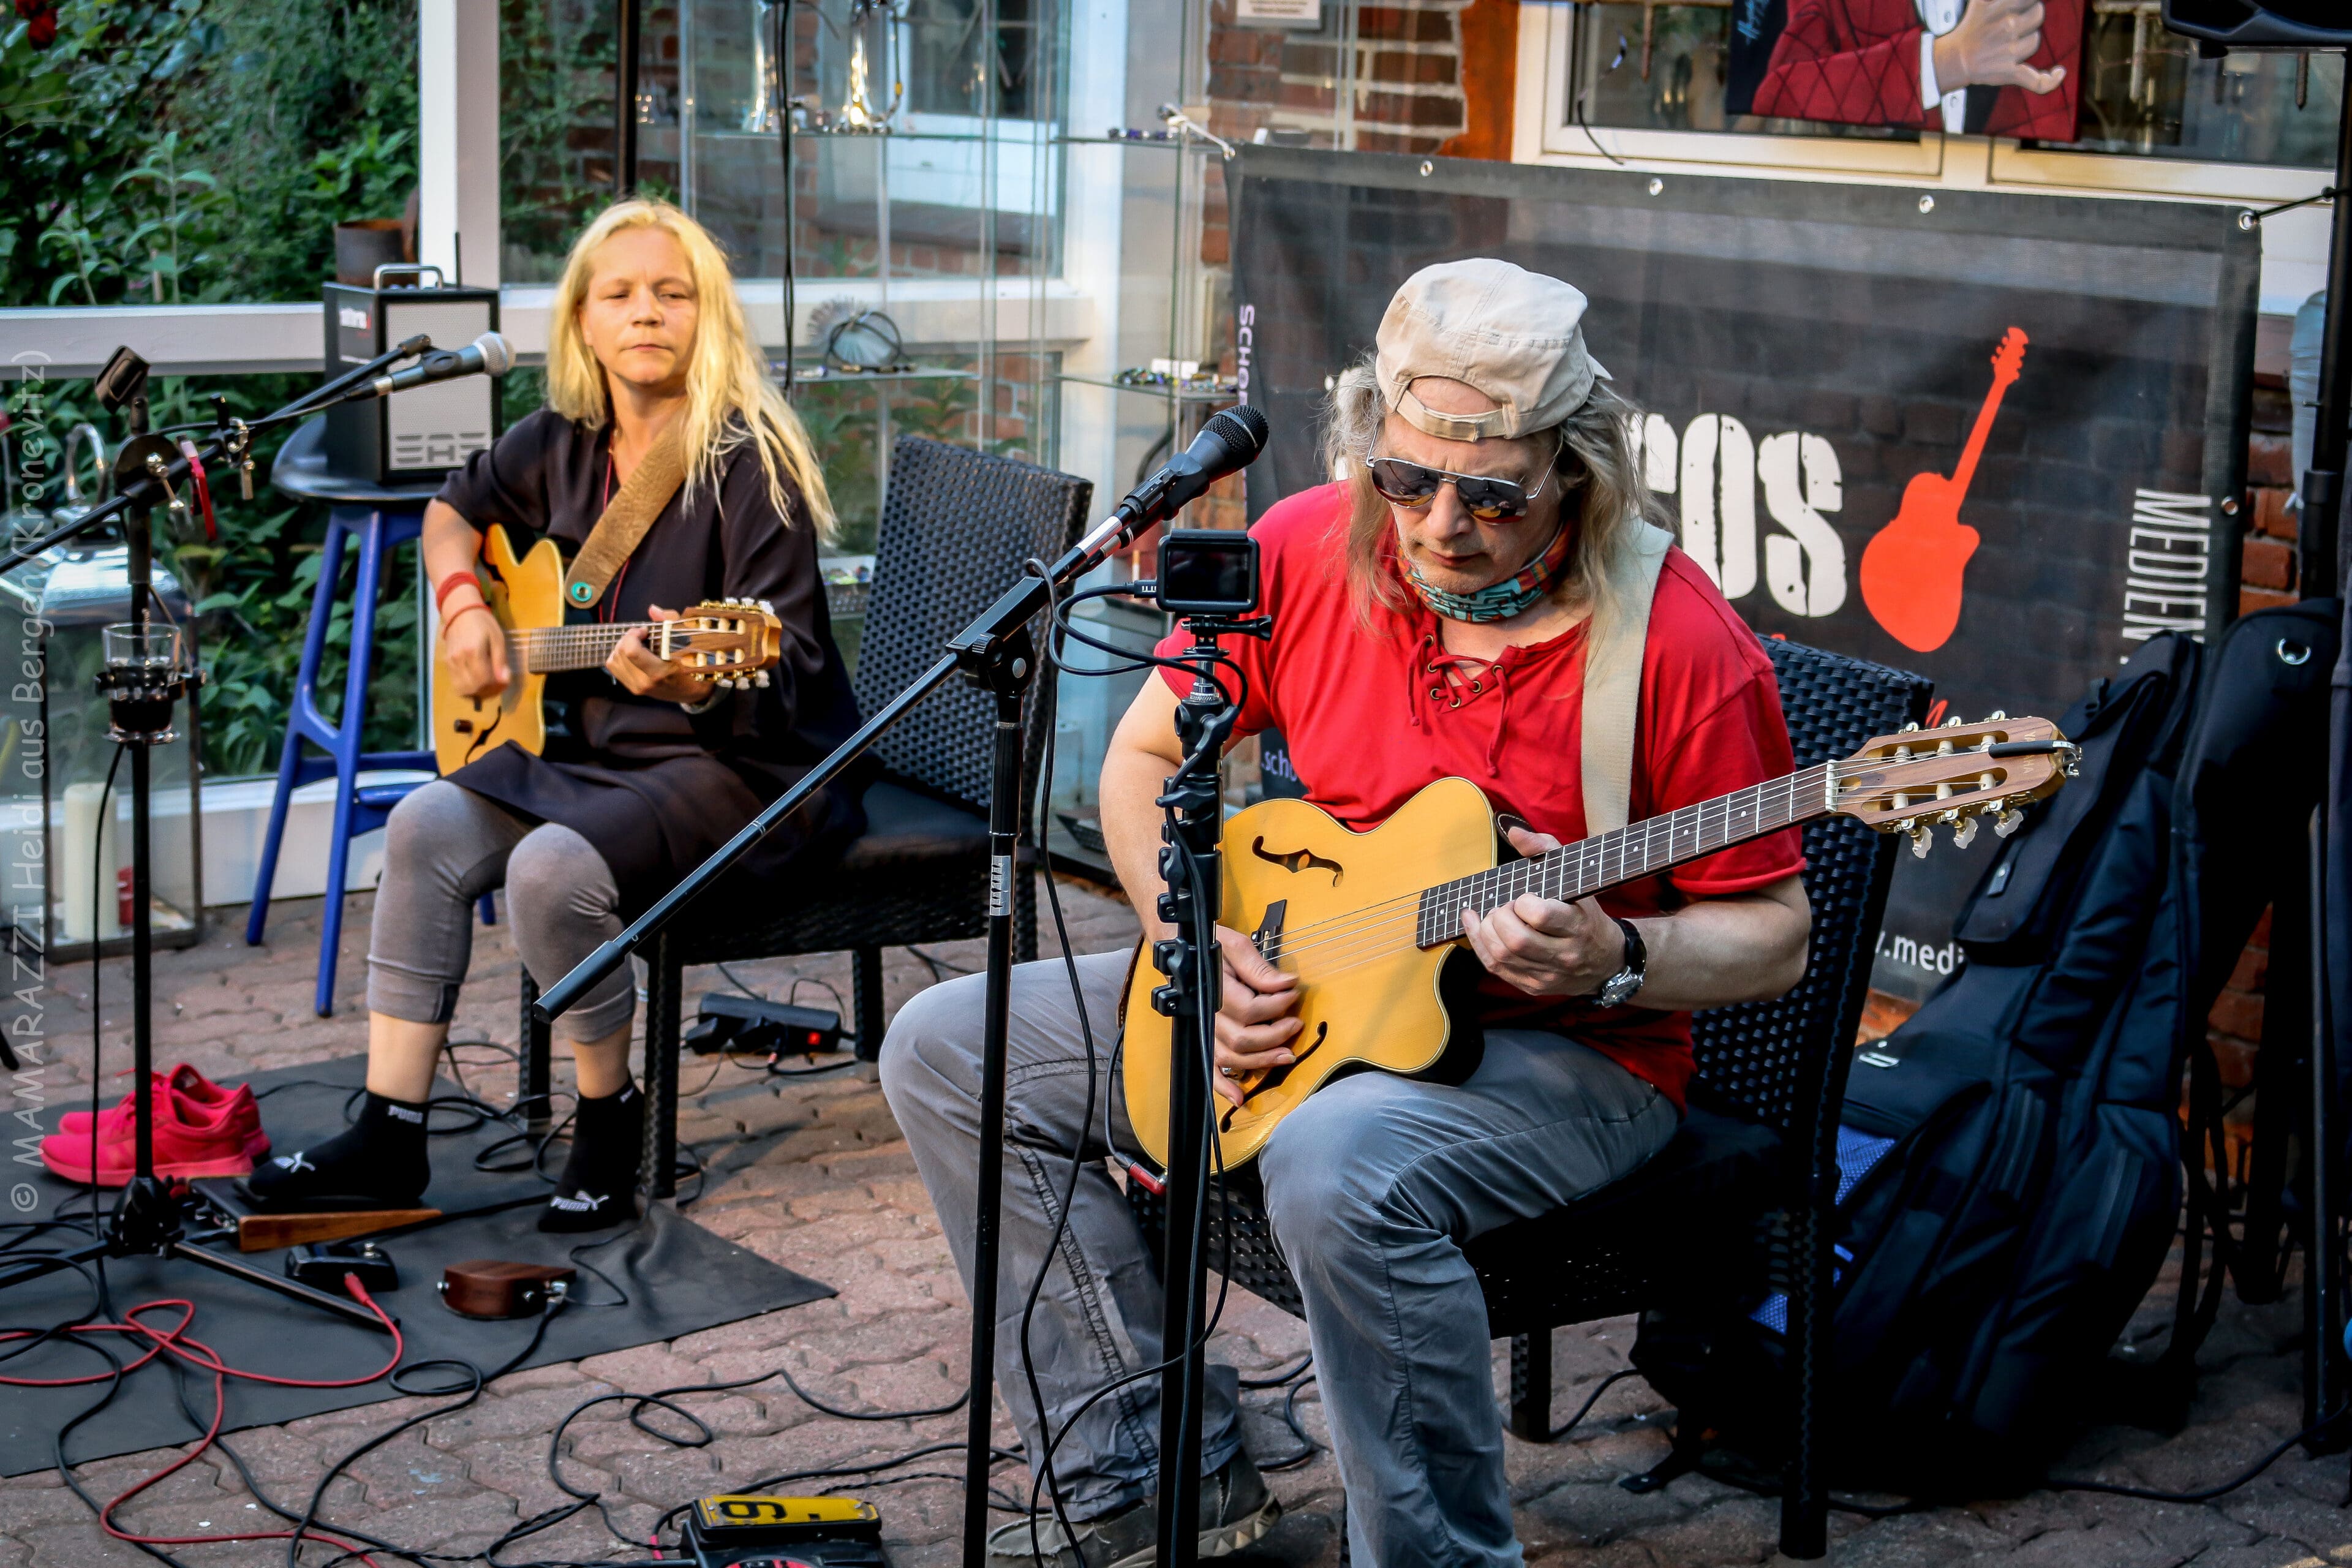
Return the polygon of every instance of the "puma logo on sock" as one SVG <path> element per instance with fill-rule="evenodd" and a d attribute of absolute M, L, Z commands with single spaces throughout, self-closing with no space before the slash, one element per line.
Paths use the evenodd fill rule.
<path fill-rule="evenodd" d="M 316 1171 L 316 1167 L 307 1160 L 303 1152 L 298 1151 L 290 1154 L 278 1157 L 273 1163 L 282 1169 L 293 1173 Z"/>
<path fill-rule="evenodd" d="M 389 1116 L 415 1124 L 423 1124 L 425 1119 L 425 1111 L 395 1104 L 386 1103 L 385 1110 Z"/>
<path fill-rule="evenodd" d="M 570 1196 L 560 1194 L 551 1197 L 550 1207 L 567 1212 L 593 1212 L 608 1200 L 609 1194 L 583 1193 Z"/>

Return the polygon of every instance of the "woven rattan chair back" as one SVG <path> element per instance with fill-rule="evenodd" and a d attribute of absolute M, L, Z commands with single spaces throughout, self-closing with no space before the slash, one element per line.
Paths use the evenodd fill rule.
<path fill-rule="evenodd" d="M 1723 1098 L 1785 1133 L 1820 1111 L 1838 1047 L 1853 1039 L 1864 1002 L 1895 847 L 1894 839 L 1848 817 L 1832 816 L 1804 827 L 1805 881 L 1812 916 L 1808 970 L 1798 986 L 1778 999 L 1699 1012 L 1693 1018 L 1693 1043 L 1699 1076 Z M 1925 713 L 1930 683 L 1920 677 L 1780 639 L 1767 638 L 1798 769 L 1852 753 L 1874 735 L 1897 731 Z"/>
<path fill-rule="evenodd" d="M 947 642 L 1013 584 L 1025 559 L 1051 562 L 1079 536 L 1091 498 L 1091 483 L 1066 474 L 911 435 L 897 441 L 854 685 L 861 712 L 874 713 L 938 659 Z M 878 741 L 872 753 L 891 776 L 986 812 L 991 787 L 992 698 L 958 681 L 934 694 Z M 1039 687 L 1034 684 L 1024 710 L 1024 731 L 1030 742 L 1024 775 L 1034 780 L 1042 742 Z"/>

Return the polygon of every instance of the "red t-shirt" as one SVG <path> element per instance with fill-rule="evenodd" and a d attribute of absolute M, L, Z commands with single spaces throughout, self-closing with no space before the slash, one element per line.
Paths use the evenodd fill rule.
<path fill-rule="evenodd" d="M 1568 844 L 1586 837 L 1582 802 L 1580 715 L 1586 631 L 1580 625 L 1544 643 L 1507 648 L 1494 667 L 1446 665 L 1436 616 L 1414 600 L 1405 612 L 1374 605 L 1368 631 L 1345 582 L 1346 488 L 1334 483 L 1296 495 L 1272 508 L 1253 530 L 1262 547 L 1263 612 L 1274 617 L 1273 639 L 1225 638 L 1224 646 L 1247 672 L 1250 691 L 1235 733 L 1279 729 L 1310 800 L 1359 832 L 1376 826 L 1429 783 L 1457 774 L 1479 784 L 1494 806 Z M 1701 569 L 1678 548 L 1669 550 L 1655 592 L 1643 658 L 1631 788 L 1631 818 L 1636 822 L 1795 771 L 1770 660 Z M 1688 1015 L 1629 1006 L 1600 1011 L 1574 999 L 1532 996 L 1489 974 L 1480 986 L 1486 1024 L 1554 1029 L 1592 1047 L 1682 1103 L 1693 1067 Z M 1600 895 L 1602 909 L 1627 919 L 1654 915 L 1691 899 L 1754 890 L 1802 870 L 1801 835 L 1791 827 Z M 1191 641 L 1181 630 L 1159 645 L 1162 655 L 1181 652 Z M 1163 669 L 1172 690 L 1190 690 L 1190 676 Z"/>

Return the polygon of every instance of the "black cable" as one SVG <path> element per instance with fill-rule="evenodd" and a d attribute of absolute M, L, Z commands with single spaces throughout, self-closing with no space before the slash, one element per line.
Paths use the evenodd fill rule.
<path fill-rule="evenodd" d="M 1547 1443 L 1558 1441 L 1584 1420 L 1610 1387 L 1626 1378 L 1638 1375 L 1637 1369 L 1629 1366 L 1613 1373 L 1603 1378 L 1576 1414 L 1561 1426 L 1550 1431 L 1545 1439 Z"/>
<path fill-rule="evenodd" d="M 967 975 L 977 972 L 970 968 L 956 964 L 934 955 L 913 944 L 908 944 L 906 950 L 930 969 L 935 983 L 948 974 Z M 1052 754 L 1053 740 L 1049 731 L 1046 742 L 1047 755 Z"/>
<path fill-rule="evenodd" d="M 2316 1422 L 2282 1441 L 2254 1464 L 2227 1482 L 2191 1492 L 2170 1492 L 2089 1480 L 2048 1479 L 2043 1483 L 2045 1490 L 2098 1493 L 2153 1501 L 2191 1505 L 2206 1503 L 2250 1483 L 2291 1449 L 2314 1437 L 2341 1421 L 2352 1405 L 2341 1405 Z"/>
<path fill-rule="evenodd" d="M 94 1240 L 102 1235 L 98 1204 L 100 1100 L 102 1077 L 102 1013 L 100 1000 L 103 942 L 100 934 L 104 923 L 100 916 L 104 855 L 105 829 L 110 824 L 111 791 L 129 742 L 118 742 L 102 788 L 97 813 L 92 854 L 92 898 L 90 918 L 91 969 L 89 1003 L 92 1021 L 89 1166 L 91 1198 L 90 1232 Z M 134 1084 L 132 1093 L 137 1095 L 140 1086 Z"/>
<path fill-rule="evenodd" d="M 1285 1386 L 1302 1377 L 1312 1367 L 1313 1356 L 1311 1350 L 1297 1366 L 1262 1378 L 1239 1378 L 1240 1389 L 1255 1391 Z"/>
<path fill-rule="evenodd" d="M 551 1295 L 524 1349 L 488 1374 L 473 1363 L 456 1358 L 436 1358 L 394 1368 L 386 1382 L 395 1392 L 414 1397 L 459 1396 L 455 1403 L 413 1415 L 359 1444 L 332 1463 L 321 1476 L 287 1543 L 286 1568 L 300 1568 L 299 1552 L 305 1537 L 319 1523 L 318 1516 L 330 1486 L 337 1477 L 368 1453 L 421 1424 L 470 1406 L 478 1397 L 484 1386 L 520 1366 L 539 1349 L 550 1323 L 566 1306 L 565 1297 Z M 469 1380 L 463 1387 L 421 1388 L 407 1386 L 403 1380 L 429 1370 L 453 1369 Z M 419 1557 L 434 1554 L 404 1552 L 400 1554 Z"/>

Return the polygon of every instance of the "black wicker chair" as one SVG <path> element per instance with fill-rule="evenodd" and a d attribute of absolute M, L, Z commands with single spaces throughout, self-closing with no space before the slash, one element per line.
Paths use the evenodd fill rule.
<path fill-rule="evenodd" d="M 1633 1174 L 1581 1202 L 1481 1237 L 1466 1249 L 1486 1290 L 1491 1335 L 1512 1337 L 1510 1429 L 1529 1442 L 1551 1441 L 1551 1328 L 1627 1313 L 1677 1298 L 1700 1283 L 1677 1272 L 1704 1257 L 1721 1289 L 1722 1258 L 1764 1255 L 1755 1244 L 1760 1224 L 1778 1208 L 1773 1284 L 1788 1294 L 1792 1397 L 1780 1550 L 1796 1560 L 1824 1556 L 1826 1511 L 1813 1434 L 1826 1342 L 1829 1254 L 1822 1227 L 1836 1189 L 1835 1139 L 1850 1044 L 1859 1026 L 1896 841 L 1841 816 L 1805 827 L 1806 884 L 1812 912 L 1810 968 L 1798 986 L 1780 999 L 1697 1013 L 1692 1032 L 1698 1069 L 1689 1115 L 1664 1150 Z M 1853 752 L 1868 739 L 1924 718 L 1931 687 L 1923 678 L 1780 640 L 1767 638 L 1799 768 Z M 1229 1183 L 1231 1279 L 1291 1313 L 1304 1315 L 1301 1300 L 1275 1239 L 1251 1165 Z M 1157 1247 L 1164 1205 L 1130 1184 L 1129 1200 Z M 1224 1243 L 1225 1220 L 1212 1218 L 1212 1253 Z M 1694 1235 L 1695 1216 L 1711 1216 L 1715 1235 Z"/>
<path fill-rule="evenodd" d="M 777 889 L 730 876 L 646 946 L 646 1190 L 656 1199 L 674 1195 L 683 969 L 689 965 L 847 950 L 853 954 L 853 1011 L 857 1055 L 877 1059 L 884 1029 L 881 949 L 984 935 L 994 699 L 960 681 L 934 694 L 879 739 L 870 753 L 883 771 L 864 795 L 868 828 L 824 872 Z M 915 436 L 896 443 L 854 685 L 861 711 L 873 713 L 936 660 L 944 645 L 1010 586 L 1028 556 L 1052 561 L 1080 535 L 1092 493 L 1088 480 Z M 551 1057 L 548 1031 L 533 1026 L 534 976 L 523 976 L 523 1094 L 543 1125 Z M 1035 781 L 1052 705 L 1034 685 L 1024 705 L 1024 780 Z M 1037 950 L 1034 879 L 1023 875 L 1015 885 L 1015 958 L 1033 959 Z M 1024 791 L 1019 824 L 1024 847 L 1032 840 L 1034 791 Z"/>

